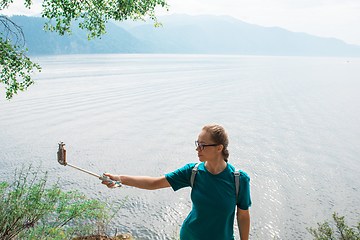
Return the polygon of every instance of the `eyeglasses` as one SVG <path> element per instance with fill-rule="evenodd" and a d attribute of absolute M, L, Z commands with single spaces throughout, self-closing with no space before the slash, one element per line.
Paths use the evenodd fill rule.
<path fill-rule="evenodd" d="M 217 146 L 221 144 L 212 144 L 206 145 L 201 143 L 197 141 L 195 141 L 195 145 L 197 149 L 198 147 L 201 151 L 202 149 L 203 151 L 204 147 L 209 146 Z"/>

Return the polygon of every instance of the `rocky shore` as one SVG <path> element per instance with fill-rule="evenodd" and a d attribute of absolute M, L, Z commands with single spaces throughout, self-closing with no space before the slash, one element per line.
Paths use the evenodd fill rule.
<path fill-rule="evenodd" d="M 100 235 L 96 235 L 84 237 L 78 237 L 71 239 L 74 240 L 135 240 L 130 233 L 126 233 L 128 234 L 120 234 L 113 237 L 104 236 Z"/>

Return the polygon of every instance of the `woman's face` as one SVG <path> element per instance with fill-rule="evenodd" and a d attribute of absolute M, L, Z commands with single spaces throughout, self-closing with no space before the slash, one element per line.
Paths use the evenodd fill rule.
<path fill-rule="evenodd" d="M 218 156 L 218 147 L 216 146 L 205 146 L 201 151 L 199 146 L 198 148 L 197 146 L 196 150 L 198 153 L 199 161 L 201 162 L 208 161 L 214 159 Z M 211 145 L 216 143 L 211 140 L 211 134 L 203 130 L 199 135 L 198 137 L 198 141 L 200 144 L 207 145 Z"/>

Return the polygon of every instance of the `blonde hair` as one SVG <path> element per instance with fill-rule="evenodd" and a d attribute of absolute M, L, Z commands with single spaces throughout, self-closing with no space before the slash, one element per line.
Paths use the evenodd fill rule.
<path fill-rule="evenodd" d="M 229 143 L 228 136 L 224 128 L 219 125 L 215 124 L 211 124 L 204 126 L 203 129 L 201 129 L 209 133 L 210 133 L 211 138 L 212 142 L 213 140 L 216 144 L 223 145 L 222 154 L 224 158 L 225 161 L 228 162 L 229 155 L 229 151 L 227 149 Z"/>

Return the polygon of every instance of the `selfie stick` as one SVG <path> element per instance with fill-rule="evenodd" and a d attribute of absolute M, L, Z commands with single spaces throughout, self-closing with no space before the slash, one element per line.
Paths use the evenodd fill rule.
<path fill-rule="evenodd" d="M 114 182 L 115 182 L 115 185 L 110 188 L 122 187 L 120 186 L 122 186 L 120 181 L 116 181 L 116 182 L 112 180 L 107 176 L 106 176 L 104 172 L 101 176 L 99 175 L 83 169 L 70 164 L 66 162 L 66 151 L 64 147 L 66 145 L 62 142 L 59 143 L 59 148 L 57 154 L 58 163 L 64 166 L 69 166 L 76 169 L 91 175 L 96 177 L 103 181 L 108 182 L 109 184 L 109 185 Z"/>

